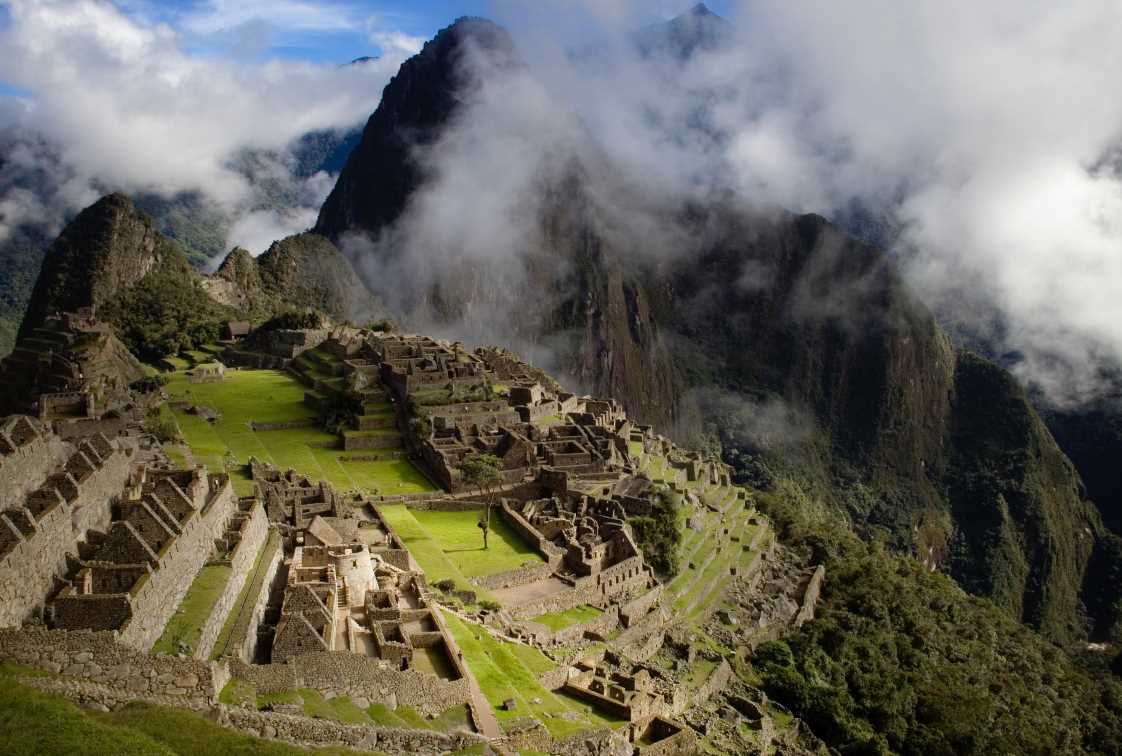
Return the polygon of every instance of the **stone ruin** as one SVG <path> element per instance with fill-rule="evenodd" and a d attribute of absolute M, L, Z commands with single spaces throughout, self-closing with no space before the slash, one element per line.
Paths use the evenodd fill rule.
<path fill-rule="evenodd" d="M 272 663 L 282 663 L 301 655 L 318 652 L 347 652 L 363 656 L 400 671 L 417 669 L 416 657 L 425 656 L 424 670 L 437 670 L 438 675 L 451 682 L 466 677 L 458 651 L 430 597 L 424 578 L 401 542 L 370 503 L 354 497 L 343 497 L 327 484 L 312 485 L 306 478 L 256 463 L 252 468 L 271 514 L 292 524 L 292 555 L 286 560 L 287 578 L 272 647 Z"/>
<path fill-rule="evenodd" d="M 122 641 L 145 650 L 157 640 L 194 579 L 211 554 L 214 543 L 226 536 L 228 527 L 239 506 L 227 475 L 209 475 L 202 469 L 171 471 L 141 469 L 135 484 L 119 504 L 120 517 L 111 522 L 105 533 L 91 532 L 75 566 L 47 607 L 46 618 L 50 626 L 71 630 L 117 630 Z"/>

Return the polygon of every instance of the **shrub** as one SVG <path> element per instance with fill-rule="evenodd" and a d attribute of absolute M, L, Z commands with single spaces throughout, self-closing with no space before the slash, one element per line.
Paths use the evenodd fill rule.
<path fill-rule="evenodd" d="M 680 496 L 667 489 L 663 489 L 653 498 L 651 515 L 632 517 L 629 520 L 638 543 L 642 549 L 646 561 L 658 573 L 667 578 L 675 576 L 680 571 L 680 546 L 682 541 L 683 521 L 684 516 Z"/>
<path fill-rule="evenodd" d="M 303 310 L 289 310 L 273 316 L 260 326 L 257 330 L 265 332 L 280 330 L 293 330 L 316 329 L 324 327 L 325 316 L 316 310 L 307 309 Z"/>
<path fill-rule="evenodd" d="M 145 431 L 153 436 L 162 443 L 172 442 L 178 438 L 178 428 L 173 416 L 163 407 L 148 411 L 143 426 Z"/>

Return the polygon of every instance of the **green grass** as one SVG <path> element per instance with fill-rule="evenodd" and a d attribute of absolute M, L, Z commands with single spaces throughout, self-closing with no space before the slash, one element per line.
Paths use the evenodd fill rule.
<path fill-rule="evenodd" d="M 209 617 L 228 582 L 232 573 L 232 568 L 224 565 L 209 565 L 203 567 L 196 576 L 182 602 L 167 624 L 162 634 L 153 647 L 153 652 L 174 655 L 179 652 L 181 644 L 192 650 L 196 647 L 204 624 Z"/>
<path fill-rule="evenodd" d="M 278 531 L 271 529 L 266 540 L 257 556 L 249 578 L 245 582 L 226 619 L 212 650 L 211 659 L 216 660 L 225 652 L 232 636 L 236 634 L 239 643 L 248 630 L 248 624 L 250 620 L 255 599 L 259 595 L 266 576 L 265 566 L 280 546 L 280 536 Z"/>
<path fill-rule="evenodd" d="M 544 625 L 555 632 L 574 625 L 584 623 L 592 620 L 603 614 L 602 610 L 588 605 L 583 605 L 561 612 L 551 612 L 536 617 L 531 621 Z"/>
<path fill-rule="evenodd" d="M 476 511 L 436 511 L 414 510 L 412 515 L 430 538 L 438 543 L 448 558 L 465 577 L 472 577 L 489 575 L 518 568 L 527 562 L 538 563 L 545 561 L 543 557 L 493 510 L 489 534 L 489 548 L 483 549 L 482 530 L 476 525 L 484 517 L 484 509 Z"/>
<path fill-rule="evenodd" d="M 462 705 L 452 707 L 433 718 L 427 718 L 411 707 L 403 706 L 393 709 L 382 703 L 372 703 L 366 708 L 359 707 L 351 698 L 343 696 L 326 699 L 317 691 L 306 688 L 272 694 L 256 694 L 253 684 L 238 678 L 231 678 L 219 696 L 220 701 L 229 705 L 245 705 L 262 710 L 277 704 L 295 704 L 301 707 L 305 716 L 354 725 L 371 725 L 447 732 L 456 729 L 474 730 L 467 707 Z"/>
<path fill-rule="evenodd" d="M 406 460 L 341 462 L 338 436 L 314 426 L 275 430 L 253 430 L 251 422 L 270 424 L 315 419 L 315 411 L 303 403 L 304 387 L 289 374 L 270 370 L 229 370 L 221 383 L 189 384 L 182 373 L 171 374 L 167 389 L 171 398 L 215 408 L 222 416 L 214 425 L 184 411 L 175 411 L 175 419 L 196 460 L 212 471 L 229 470 L 241 495 L 253 492 L 246 473 L 237 469 L 254 457 L 283 469 L 291 468 L 316 480 L 326 480 L 341 491 L 360 489 L 376 494 L 395 495 L 432 491 L 435 487 Z"/>
<path fill-rule="evenodd" d="M 527 716 L 537 717 L 555 738 L 563 738 L 580 732 L 620 725 L 621 721 L 605 712 L 601 712 L 565 695 L 552 692 L 540 684 L 534 672 L 525 662 L 525 653 L 513 651 L 521 645 L 501 641 L 480 628 L 465 622 L 455 615 L 445 612 L 445 621 L 457 644 L 463 651 L 468 665 L 501 724 Z M 506 699 L 514 699 L 517 704 L 516 710 L 508 712 L 501 706 Z M 574 722 L 561 718 L 563 714 L 575 715 Z M 540 699 L 541 703 L 533 703 L 534 699 Z"/>
<path fill-rule="evenodd" d="M 454 580 L 458 590 L 475 591 L 481 600 L 488 597 L 486 593 L 475 588 L 448 557 L 439 543 L 431 537 L 414 516 L 415 512 L 402 504 L 390 504 L 379 507 L 384 519 L 405 544 L 413 558 L 417 561 L 430 584 L 446 579 Z"/>
<path fill-rule="evenodd" d="M 97 713 L 81 709 L 62 697 L 37 691 L 19 684 L 11 675 L 18 671 L 6 666 L 0 674 L 0 754 L 65 754 L 69 756 L 158 756 L 179 754 L 185 756 L 294 756 L 311 752 L 324 756 L 341 756 L 360 752 L 340 748 L 304 749 L 281 742 L 257 738 L 224 728 L 193 712 L 184 710 L 138 704 L 131 704 L 109 713 Z"/>

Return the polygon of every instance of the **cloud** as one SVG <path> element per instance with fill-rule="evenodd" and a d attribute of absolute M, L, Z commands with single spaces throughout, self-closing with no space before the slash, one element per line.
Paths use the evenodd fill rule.
<path fill-rule="evenodd" d="M 94 0 L 12 0 L 7 3 L 8 22 L 0 31 L 0 79 L 31 94 L 0 107 L 0 127 L 8 134 L 22 134 L 47 151 L 68 177 L 33 188 L 42 202 L 52 206 L 56 215 L 71 215 L 92 197 L 110 190 L 171 196 L 181 192 L 198 192 L 219 203 L 233 216 L 259 211 L 263 200 L 234 160 L 241 150 L 251 149 L 284 153 L 295 138 L 314 130 L 339 130 L 358 126 L 375 106 L 382 89 L 407 53 L 391 49 L 383 58 L 352 66 L 274 60 L 252 63 L 190 53 L 182 47 L 180 32 L 169 25 L 127 15 L 111 4 Z M 332 25 L 332 7 L 301 3 L 251 4 L 214 2 L 193 22 L 200 31 L 250 18 L 246 14 L 267 14 L 291 26 L 319 29 Z M 18 197 L 5 195 L 6 208 L 19 203 Z M 6 222 L 19 222 L 14 213 Z"/>
<path fill-rule="evenodd" d="M 337 2 L 303 2 L 299 0 L 210 0 L 182 15 L 182 26 L 185 30 L 199 34 L 211 34 L 228 30 L 259 20 L 265 20 L 272 25 L 291 30 L 317 32 L 347 30 L 359 27 L 362 22 L 361 14 L 353 3 Z"/>
<path fill-rule="evenodd" d="M 1098 390 L 1102 363 L 1122 361 L 1122 298 L 1122 177 L 1117 158 L 1122 139 L 1122 99 L 1112 96 L 1122 82 L 1122 7 L 1102 0 L 1061 7 L 1040 1 L 998 0 L 988 3 L 862 0 L 843 4 L 739 2 L 732 42 L 681 61 L 637 57 L 628 43 L 638 15 L 635 3 L 537 3 L 534 14 L 512 10 L 508 17 L 534 72 L 557 99 L 575 112 L 628 182 L 696 198 L 728 188 L 748 202 L 844 219 L 857 203 L 899 232 L 889 239 L 915 289 L 947 320 L 954 321 L 962 308 L 1003 325 L 989 333 L 995 350 L 1018 356 L 1014 369 L 1024 380 L 1041 385 L 1056 402 L 1080 401 Z M 598 43 L 595 54 L 573 54 L 573 27 Z"/>
<path fill-rule="evenodd" d="M 761 88 L 742 87 L 726 106 L 724 123 L 733 135 L 728 153 L 742 192 L 768 197 L 792 209 L 833 213 L 854 199 L 888 212 L 903 231 L 896 246 L 920 295 L 953 319 L 955 306 L 993 307 L 1007 324 L 997 348 L 1021 353 L 1016 369 L 1023 379 L 1041 384 L 1056 401 L 1078 400 L 1095 391 L 1100 358 L 1122 358 L 1122 302 L 1115 296 L 1122 282 L 1122 184 L 1119 175 L 1098 167 L 1122 137 L 1122 101 L 1107 94 L 1122 85 L 1122 53 L 1115 42 L 1122 29 L 1122 10 L 1113 2 L 1088 2 L 1062 8 L 1043 2 L 937 3 L 888 3 L 866 0 L 844 4 L 744 2 L 737 19 L 739 50 L 726 57 L 726 71 L 766 84 Z M 773 82 L 782 82 L 782 95 L 768 90 Z"/>

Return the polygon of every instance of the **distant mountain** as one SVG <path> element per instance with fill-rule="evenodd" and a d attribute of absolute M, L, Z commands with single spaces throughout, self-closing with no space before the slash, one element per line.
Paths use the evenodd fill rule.
<path fill-rule="evenodd" d="M 13 347 L 21 318 L 31 296 L 31 290 L 48 245 L 73 214 L 58 194 L 61 182 L 70 176 L 51 145 L 33 135 L 11 133 L 0 137 L 0 197 L 24 195 L 37 212 L 23 215 L 23 221 L 13 225 L 7 238 L 0 237 L 0 357 Z M 300 194 L 300 183 L 321 171 L 336 175 L 360 137 L 359 129 L 341 133 L 329 130 L 306 133 L 285 150 L 244 150 L 232 158 L 232 169 L 246 178 L 258 200 L 246 210 L 284 210 L 299 207 L 308 200 Z M 171 196 L 140 192 L 131 199 L 137 208 L 150 217 L 157 231 L 178 243 L 190 263 L 201 271 L 228 251 L 226 242 L 235 219 L 228 211 L 199 192 L 182 192 Z M 27 150 L 31 144 L 35 155 L 34 169 L 28 170 L 10 161 L 6 166 L 3 157 L 6 151 Z"/>
<path fill-rule="evenodd" d="M 635 41 L 640 51 L 646 56 L 669 55 L 682 61 L 701 51 L 714 50 L 731 41 L 734 28 L 728 21 L 713 12 L 703 3 L 699 3 L 689 10 L 665 23 L 654 24 L 637 31 Z"/>
<path fill-rule="evenodd" d="M 133 353 L 149 361 L 216 340 L 226 320 L 241 319 L 259 322 L 278 312 L 311 307 L 339 319 L 368 317 L 380 311 L 375 300 L 358 279 L 345 258 L 327 239 L 308 233 L 281 240 L 256 260 L 243 249 L 235 249 L 214 276 L 205 276 L 190 266 L 179 244 L 158 231 L 153 220 L 143 213 L 126 196 L 114 193 L 82 211 L 61 233 L 47 251 L 21 324 L 20 338 L 29 336 L 53 314 L 91 307 L 115 328 L 119 337 Z"/>
<path fill-rule="evenodd" d="M 685 440 L 714 432 L 735 461 L 760 457 L 819 485 L 856 522 L 958 578 L 969 590 L 991 596 L 1015 616 L 1059 641 L 1120 632 L 1117 586 L 1096 577 L 1113 570 L 1120 553 L 1067 460 L 1015 381 L 994 363 L 956 349 L 882 253 L 843 234 L 820 217 L 757 209 L 733 198 L 699 205 L 645 194 L 633 199 L 665 224 L 654 231 L 617 222 L 614 205 L 637 190 L 614 181 L 610 159 L 592 143 L 573 145 L 549 161 L 527 209 L 537 220 L 521 258 L 495 263 L 447 258 L 416 260 L 400 225 L 431 179 L 420 157 L 449 130 L 486 75 L 499 76 L 522 65 L 508 35 L 494 24 L 470 18 L 443 30 L 393 78 L 319 216 L 316 230 L 332 239 L 365 238 L 367 243 L 350 245 L 352 261 L 374 291 L 396 296 L 403 317 L 414 322 L 437 323 L 468 337 L 474 324 L 503 329 L 482 338 L 549 345 L 559 368 L 592 392 L 616 396 L 639 421 L 674 426 Z M 709 24 L 704 9 L 671 23 L 666 39 L 698 18 Z M 781 419 L 761 434 L 768 407 L 780 408 Z M 674 249 L 669 259 L 641 254 L 646 248 Z M 466 66 L 468 48 L 485 59 L 482 66 Z M 745 433 L 733 423 L 747 416 Z"/>

